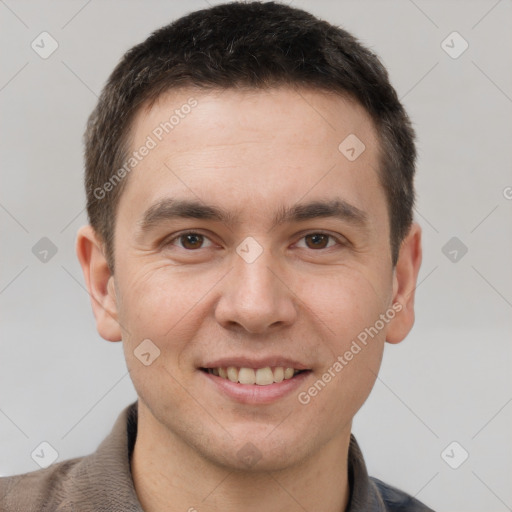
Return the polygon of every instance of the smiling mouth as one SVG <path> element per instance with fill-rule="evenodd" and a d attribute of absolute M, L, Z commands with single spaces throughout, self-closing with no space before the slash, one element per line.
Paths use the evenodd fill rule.
<path fill-rule="evenodd" d="M 291 379 L 301 373 L 308 372 L 311 370 L 300 370 L 288 367 L 267 367 L 255 369 L 252 368 L 228 366 L 230 367 L 204 368 L 199 368 L 204 372 L 230 381 L 234 383 L 238 383 L 244 385 L 254 385 L 265 386 Z"/>

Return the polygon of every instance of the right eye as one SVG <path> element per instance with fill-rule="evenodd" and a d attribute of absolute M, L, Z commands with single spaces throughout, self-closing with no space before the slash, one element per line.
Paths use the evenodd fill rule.
<path fill-rule="evenodd" d="M 211 247 L 211 242 L 206 236 L 200 233 L 190 231 L 188 232 L 180 233 L 169 240 L 165 245 L 177 245 L 182 248 L 186 250 L 193 251 L 199 249 L 204 248 L 203 244 L 208 241 L 210 245 L 206 245 Z"/>

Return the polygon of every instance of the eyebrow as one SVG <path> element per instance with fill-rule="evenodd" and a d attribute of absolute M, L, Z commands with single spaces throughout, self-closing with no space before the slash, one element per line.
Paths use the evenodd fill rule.
<path fill-rule="evenodd" d="M 194 200 L 185 200 L 169 198 L 163 198 L 146 210 L 138 224 L 141 233 L 149 231 L 156 226 L 167 221 L 179 218 L 187 218 L 218 221 L 230 226 L 238 223 L 238 212 L 230 212 L 221 207 L 207 204 Z M 271 229 L 284 223 L 299 222 L 319 218 L 333 217 L 346 222 L 360 228 L 366 228 L 368 223 L 368 216 L 364 211 L 340 198 L 335 198 L 327 201 L 313 201 L 308 203 L 296 204 L 290 207 L 281 207 L 273 218 Z"/>

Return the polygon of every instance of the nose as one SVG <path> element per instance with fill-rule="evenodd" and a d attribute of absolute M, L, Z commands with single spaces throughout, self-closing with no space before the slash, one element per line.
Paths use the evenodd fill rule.
<path fill-rule="evenodd" d="M 216 305 L 215 316 L 220 325 L 228 329 L 238 328 L 250 333 L 257 334 L 291 325 L 297 319 L 297 309 L 294 295 L 284 274 L 272 256 L 270 250 L 264 249 L 261 255 L 253 262 L 248 262 L 238 255 L 234 253 L 233 262 L 234 267 L 223 281 L 221 296 Z"/>

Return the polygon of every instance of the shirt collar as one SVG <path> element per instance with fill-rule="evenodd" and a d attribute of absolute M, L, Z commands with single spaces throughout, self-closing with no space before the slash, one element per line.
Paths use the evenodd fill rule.
<path fill-rule="evenodd" d="M 73 488 L 70 508 L 64 507 L 59 509 L 63 512 L 79 509 L 84 512 L 91 512 L 99 510 L 122 510 L 128 512 L 144 512 L 135 491 L 130 464 L 137 434 L 138 402 L 136 401 L 128 406 L 121 412 L 109 434 L 94 453 L 85 457 L 70 470 L 70 478 Z M 369 478 L 362 454 L 355 437 L 351 434 L 348 456 L 348 474 L 350 493 L 349 503 L 345 512 L 386 512 L 386 507 L 374 482 Z M 92 494 L 91 489 L 95 490 Z"/>
<path fill-rule="evenodd" d="M 135 443 L 137 432 L 138 402 L 136 401 L 128 406 L 120 413 L 110 433 L 101 443 L 95 452 L 85 457 L 71 469 L 69 476 L 73 489 L 69 494 L 69 500 L 65 507 L 59 509 L 59 512 L 70 512 L 78 510 L 82 512 L 95 512 L 99 510 L 111 511 L 144 512 L 136 494 L 131 473 L 130 461 Z"/>
<path fill-rule="evenodd" d="M 381 498 L 380 493 L 376 485 L 369 477 L 362 453 L 354 436 L 351 434 L 348 456 L 348 475 L 350 492 L 351 492 L 349 503 L 345 512 L 361 512 L 365 511 L 378 512 L 386 512 L 387 508 Z"/>

